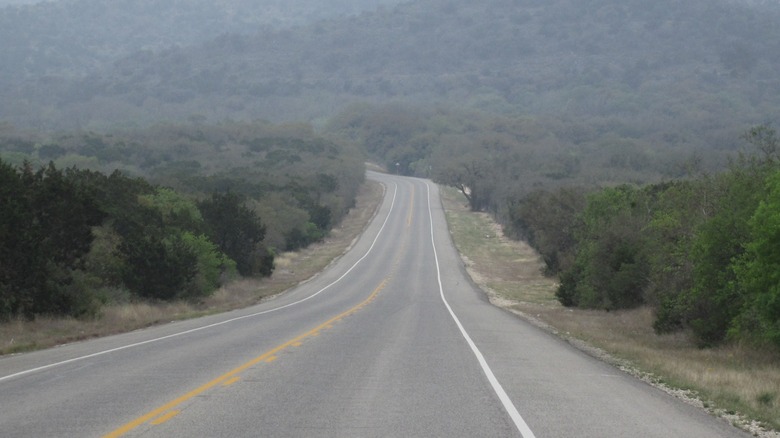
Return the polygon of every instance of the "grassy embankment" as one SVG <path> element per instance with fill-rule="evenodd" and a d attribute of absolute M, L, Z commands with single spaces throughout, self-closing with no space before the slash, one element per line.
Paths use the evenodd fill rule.
<path fill-rule="evenodd" d="M 345 252 L 371 219 L 381 198 L 383 189 L 377 182 L 368 181 L 362 188 L 356 200 L 356 205 L 338 227 L 334 228 L 325 240 L 298 252 L 279 254 L 275 260 L 276 268 L 272 276 L 265 279 L 242 279 L 227 284 L 201 303 L 180 302 L 151 304 L 145 302 L 108 305 L 103 309 L 99 318 L 88 320 L 76 320 L 72 318 L 49 318 L 39 317 L 32 321 L 20 319 L 0 324 L 0 355 L 45 348 L 69 342 L 124 332 L 163 323 L 250 306 L 290 288 L 312 277 Z"/>
<path fill-rule="evenodd" d="M 538 256 L 527 244 L 507 239 L 488 215 L 468 211 L 465 200 L 456 190 L 442 189 L 442 196 L 451 232 L 471 276 L 490 296 L 494 303 L 518 313 L 586 350 L 691 403 L 699 405 L 712 413 L 726 418 L 758 435 L 769 437 L 780 437 L 780 368 L 780 354 L 752 349 L 746 346 L 730 345 L 712 349 L 698 349 L 685 333 L 659 336 L 652 331 L 652 310 L 645 308 L 626 311 L 608 312 L 566 308 L 560 305 L 554 295 L 556 282 L 541 275 L 542 263 Z M 761 430 L 762 426 L 776 431 Z"/>

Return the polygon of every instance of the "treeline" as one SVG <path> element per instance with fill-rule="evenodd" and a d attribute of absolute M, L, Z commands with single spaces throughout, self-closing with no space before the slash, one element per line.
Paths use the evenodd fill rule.
<path fill-rule="evenodd" d="M 75 169 L 59 170 L 53 163 L 36 171 L 29 163 L 16 168 L 0 160 L 0 320 L 20 315 L 30 318 L 40 314 L 61 314 L 79 317 L 95 315 L 103 304 L 129 299 L 133 297 L 157 300 L 198 299 L 209 295 L 226 280 L 237 275 L 270 275 L 273 270 L 273 255 L 263 244 L 265 228 L 258 216 L 248 209 L 240 195 L 215 193 L 198 202 L 172 190 L 155 186 L 140 178 L 131 178 L 117 171 L 108 176 L 99 172 Z"/>
<path fill-rule="evenodd" d="M 317 136 L 305 125 L 280 126 L 258 123 L 227 123 L 219 126 L 169 125 L 111 134 L 71 133 L 47 137 L 17 131 L 5 124 L 0 129 L 0 319 L 45 314 L 64 314 L 78 317 L 96 315 L 103 304 L 133 300 L 200 300 L 234 276 L 268 276 L 273 271 L 276 252 L 297 249 L 322 239 L 353 205 L 355 194 L 365 175 L 362 154 L 350 147 Z"/>
<path fill-rule="evenodd" d="M 543 257 L 548 275 L 560 277 L 559 299 L 564 305 L 609 310 L 648 306 L 656 311 L 655 329 L 660 333 L 689 329 L 701 345 L 714 345 L 732 338 L 780 345 L 780 253 L 773 253 L 780 245 L 774 213 L 779 213 L 780 151 L 775 130 L 768 126 L 754 127 L 741 139 L 736 135 L 728 146 L 707 150 L 653 145 L 651 139 L 627 136 L 628 127 L 617 123 L 586 123 L 538 118 L 489 116 L 483 113 L 424 110 L 394 105 L 381 107 L 357 106 L 337 116 L 328 127 L 332 133 L 363 143 L 372 157 L 394 172 L 432 178 L 437 182 L 461 189 L 472 210 L 490 212 L 511 236 L 527 240 Z"/>
<path fill-rule="evenodd" d="M 369 155 L 390 170 L 401 174 L 432 178 L 441 183 L 461 188 L 474 211 L 488 211 L 504 223 L 509 222 L 510 206 L 541 187 L 610 185 L 623 182 L 644 183 L 683 177 L 691 171 L 712 171 L 723 168 L 737 147 L 733 143 L 708 149 L 706 143 L 692 141 L 681 144 L 662 142 L 654 143 L 655 137 L 629 121 L 596 118 L 577 120 L 550 117 L 500 116 L 478 111 L 415 107 L 400 104 L 378 105 L 359 104 L 350 107 L 330 120 L 325 131 L 338 138 L 362 144 Z"/>
<path fill-rule="evenodd" d="M 592 191 L 572 187 L 536 191 L 513 208 L 510 226 L 525 237 L 543 256 L 550 274 L 561 276 L 557 297 L 566 306 L 611 310 L 650 305 L 655 311 L 654 329 L 660 334 L 689 328 L 701 346 L 714 345 L 730 339 L 780 346 L 780 177 L 780 145 L 774 129 L 762 125 L 749 131 L 745 138 L 758 149 L 759 155 L 741 154 L 724 172 L 648 185 L 620 185 Z"/>
<path fill-rule="evenodd" d="M 52 160 L 60 168 L 90 169 L 110 173 L 118 169 L 129 175 L 144 177 L 153 183 L 172 188 L 187 195 L 202 197 L 214 192 L 232 192 L 246 197 L 248 206 L 260 215 L 267 227 L 266 244 L 275 251 L 293 250 L 321 239 L 334 224 L 338 223 L 352 205 L 358 188 L 364 178 L 363 152 L 356 146 L 345 142 L 333 142 L 319 135 L 307 124 L 276 125 L 264 122 L 242 123 L 226 122 L 219 125 L 205 125 L 195 121 L 189 124 L 174 125 L 166 124 L 143 129 L 116 130 L 109 133 L 73 132 L 53 135 L 25 132 L 0 123 L 0 152 L 7 162 L 20 165 L 25 159 L 40 167 Z"/>

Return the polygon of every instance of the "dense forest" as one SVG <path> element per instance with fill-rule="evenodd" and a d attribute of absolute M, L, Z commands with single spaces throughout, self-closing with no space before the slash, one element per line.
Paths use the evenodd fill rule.
<path fill-rule="evenodd" d="M 113 62 L 137 52 L 163 50 L 206 42 L 224 34 L 253 34 L 264 28 L 281 29 L 303 25 L 322 19 L 358 14 L 363 11 L 375 9 L 379 5 L 397 3 L 397 0 L 331 0 L 326 3 L 314 0 L 265 0 L 261 1 L 237 0 L 206 1 L 202 0 L 59 0 L 54 2 L 39 1 L 31 6 L 20 0 L 6 6 L 0 1 L 0 39 L 5 42 L 0 48 L 0 78 L 6 83 L 26 78 L 47 76 L 76 77 L 110 66 Z"/>
<path fill-rule="evenodd" d="M 23 5 L 27 5 L 31 4 L 38 3 L 45 1 L 46 0 L 0 0 L 0 7 L 11 6 Z"/>
<path fill-rule="evenodd" d="M 139 299 L 164 300 L 184 299 L 195 300 L 208 295 L 227 280 L 240 276 L 271 276 L 276 252 L 301 248 L 323 238 L 351 207 L 358 187 L 363 179 L 363 162 L 358 151 L 314 135 L 309 126 L 232 123 L 218 126 L 168 125 L 137 131 L 110 134 L 78 133 L 46 137 L 18 132 L 7 127 L 0 134 L 0 200 L 0 320 L 19 315 L 30 317 L 40 314 L 95 315 L 103 304 Z"/>
<path fill-rule="evenodd" d="M 476 3 L 459 0 L 417 0 L 353 16 L 319 21 L 305 26 L 263 30 L 250 34 L 226 33 L 199 44 L 135 51 L 76 77 L 63 70 L 42 69 L 22 80 L 5 73 L 0 88 L 0 117 L 17 125 L 43 129 L 60 128 L 102 129 L 130 123 L 153 124 L 160 120 L 184 121 L 195 115 L 214 121 L 230 119 L 309 120 L 318 124 L 354 100 L 378 103 L 390 100 L 437 106 L 477 109 L 492 113 L 555 117 L 617 126 L 626 135 L 681 146 L 704 143 L 715 149 L 748 125 L 776 118 L 780 83 L 777 78 L 780 5 L 708 0 L 647 2 L 498 0 Z M 21 61 L 4 63 L 5 68 L 17 68 Z"/>

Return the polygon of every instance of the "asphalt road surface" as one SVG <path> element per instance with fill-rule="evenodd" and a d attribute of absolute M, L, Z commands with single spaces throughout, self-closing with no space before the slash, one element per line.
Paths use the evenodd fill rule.
<path fill-rule="evenodd" d="M 314 279 L 277 298 L 248 309 L 0 359 L 0 437 L 85 437 L 96 436 L 211 437 L 702 437 L 736 437 L 748 435 L 571 347 L 566 343 L 489 304 L 468 279 L 448 234 L 436 186 L 427 181 L 370 173 L 386 187 L 385 199 L 373 221 L 351 251 Z"/>

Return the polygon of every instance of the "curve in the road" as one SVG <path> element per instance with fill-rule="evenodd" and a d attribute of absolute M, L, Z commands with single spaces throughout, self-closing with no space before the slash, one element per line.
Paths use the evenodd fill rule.
<path fill-rule="evenodd" d="M 134 343 L 89 354 L 21 371 L 15 373 L 0 377 L 1 382 L 37 372 L 80 361 L 157 342 L 232 323 L 238 321 L 252 318 L 285 309 L 305 302 L 319 295 L 338 283 L 348 275 L 366 258 L 370 255 L 381 235 L 392 213 L 395 203 L 397 192 L 397 185 L 395 185 L 392 201 L 387 215 L 384 221 L 372 243 L 362 257 L 357 260 L 353 265 L 334 281 L 312 294 L 294 302 L 273 308 L 258 312 L 183 331 L 156 338 Z"/>
<path fill-rule="evenodd" d="M 493 390 L 499 398 L 504 408 L 523 437 L 524 438 L 533 438 L 535 437 L 530 428 L 520 414 L 489 366 L 484 356 L 473 341 L 448 302 L 445 296 L 441 278 L 441 271 L 434 239 L 433 219 L 432 215 L 430 197 L 430 186 L 426 183 L 428 203 L 428 212 L 431 226 L 430 231 L 431 242 L 434 256 L 439 290 L 441 299 L 479 363 Z"/>

